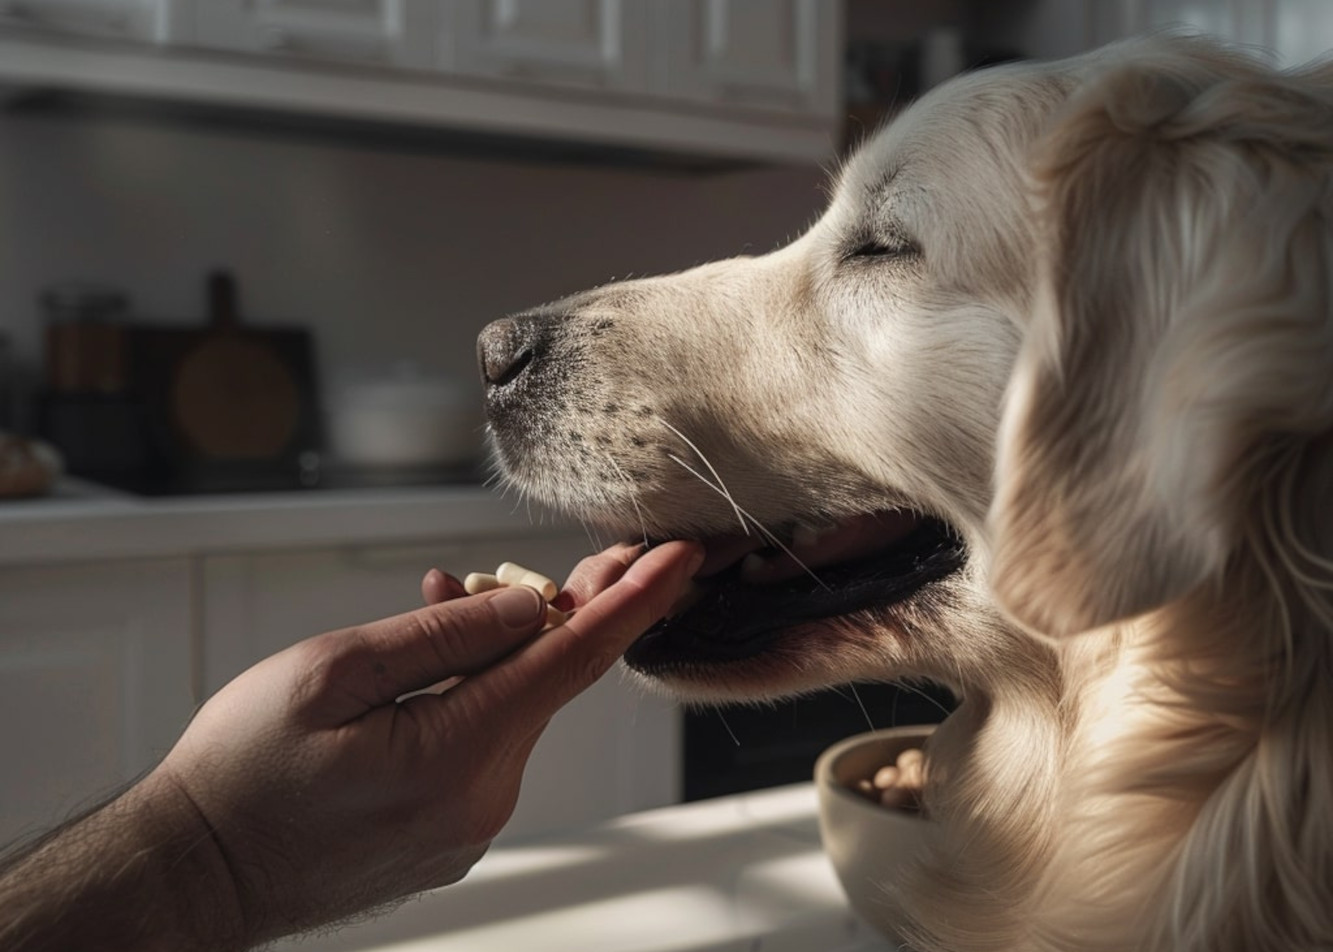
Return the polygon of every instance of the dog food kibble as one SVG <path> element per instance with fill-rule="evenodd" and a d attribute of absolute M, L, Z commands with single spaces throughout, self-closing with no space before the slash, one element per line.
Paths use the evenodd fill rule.
<path fill-rule="evenodd" d="M 494 574 L 473 572 L 467 575 L 463 581 L 464 590 L 469 594 L 477 594 L 514 585 L 521 585 L 535 590 L 548 602 L 557 596 L 558 588 L 552 580 L 515 563 L 507 562 L 500 565 Z M 556 627 L 568 621 L 568 614 L 547 604 L 545 628 Z"/>
<path fill-rule="evenodd" d="M 920 749 L 910 749 L 903 752 L 897 759 L 896 766 L 900 775 L 897 785 L 920 789 L 924 784 L 924 755 Z"/>
<path fill-rule="evenodd" d="M 921 809 L 920 795 L 925 783 L 925 762 L 923 752 L 919 749 L 911 749 L 901 752 L 895 764 L 879 767 L 871 778 L 864 778 L 856 781 L 855 788 L 858 793 L 886 808 L 917 811 Z"/>
<path fill-rule="evenodd" d="M 897 766 L 886 766 L 879 769 L 874 776 L 872 783 L 874 788 L 882 790 L 899 785 L 901 773 Z"/>

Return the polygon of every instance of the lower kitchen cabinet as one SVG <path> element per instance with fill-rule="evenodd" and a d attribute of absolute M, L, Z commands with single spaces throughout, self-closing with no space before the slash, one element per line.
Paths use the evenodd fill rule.
<path fill-rule="evenodd" d="M 421 604 L 419 588 L 422 574 L 433 565 L 460 577 L 470 571 L 492 571 L 501 561 L 517 561 L 560 580 L 591 549 L 586 535 L 579 534 L 502 539 L 483 538 L 397 546 L 377 545 L 314 550 L 209 556 L 202 563 L 203 678 L 206 691 L 212 693 L 251 664 L 307 636 L 414 609 Z M 645 695 L 614 670 L 553 718 L 529 762 L 519 803 L 504 836 L 510 837 L 559 829 L 678 801 L 680 786 L 680 719 L 674 704 Z"/>
<path fill-rule="evenodd" d="M 192 712 L 191 671 L 191 565 L 186 559 L 0 569 L 0 773 L 0 844 L 43 828 L 103 796 L 151 767 L 177 738 Z"/>

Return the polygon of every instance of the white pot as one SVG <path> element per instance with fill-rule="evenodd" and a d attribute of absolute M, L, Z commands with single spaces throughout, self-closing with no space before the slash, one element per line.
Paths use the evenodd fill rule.
<path fill-rule="evenodd" d="M 480 397 L 476 390 L 450 375 L 423 372 L 410 363 L 397 364 L 389 374 L 350 379 L 335 387 L 330 399 L 328 421 L 332 448 L 339 463 L 352 467 L 391 468 L 457 467 L 477 461 L 482 452 Z"/>

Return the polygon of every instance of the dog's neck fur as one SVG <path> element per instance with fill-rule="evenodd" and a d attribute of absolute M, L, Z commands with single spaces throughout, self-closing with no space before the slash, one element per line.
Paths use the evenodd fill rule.
<path fill-rule="evenodd" d="M 1059 647 L 1060 696 L 1024 688 L 964 705 L 939 734 L 937 756 L 974 776 L 946 778 L 938 790 L 971 790 L 967 802 L 936 801 L 949 833 L 934 861 L 906 888 L 902 903 L 917 919 L 913 942 L 920 949 L 1153 950 L 1164 952 L 1244 952 L 1255 949 L 1324 950 L 1333 940 L 1327 890 L 1333 864 L 1333 819 L 1318 805 L 1332 802 L 1333 699 L 1310 685 L 1333 680 L 1333 630 L 1324 591 L 1279 591 L 1266 563 L 1250 553 L 1232 563 L 1225 578 L 1160 611 Z M 1021 748 L 1007 749 L 1002 738 L 1022 739 Z"/>
<path fill-rule="evenodd" d="M 1098 646 L 1083 638 L 1062 649 L 1062 660 L 1079 719 L 1070 749 L 1080 753 L 1063 765 L 1061 834 L 1037 897 L 1041 913 L 1034 948 L 1191 950 L 1221 952 L 1261 949 L 1326 950 L 1333 942 L 1328 890 L 1333 872 L 1333 818 L 1326 813 L 1333 787 L 1333 699 L 1319 685 L 1332 679 L 1328 593 L 1274 571 L 1293 568 L 1293 542 L 1258 519 L 1249 541 L 1218 580 L 1210 581 L 1183 600 L 1119 627 L 1115 637 Z M 1125 916 L 1128 909 L 1144 909 L 1143 917 Z"/>

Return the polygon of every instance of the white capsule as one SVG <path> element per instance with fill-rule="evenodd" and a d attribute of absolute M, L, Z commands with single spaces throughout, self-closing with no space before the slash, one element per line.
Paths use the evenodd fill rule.
<path fill-rule="evenodd" d="M 560 610 L 553 607 L 548 604 L 546 607 L 546 622 L 543 630 L 563 625 L 568 619 L 568 614 Z"/>
<path fill-rule="evenodd" d="M 558 592 L 558 588 L 555 582 L 545 576 L 512 562 L 504 562 L 497 569 L 495 575 L 500 582 L 507 585 L 522 585 L 533 589 L 539 592 L 545 600 L 549 601 L 555 598 Z"/>
<path fill-rule="evenodd" d="M 469 594 L 477 594 L 499 588 L 504 584 L 494 575 L 474 572 L 467 575 L 463 582 L 464 590 Z"/>

